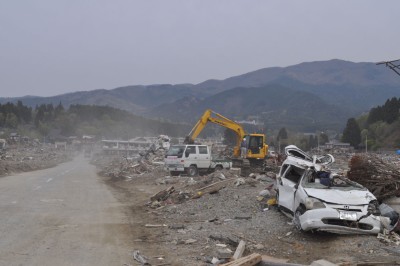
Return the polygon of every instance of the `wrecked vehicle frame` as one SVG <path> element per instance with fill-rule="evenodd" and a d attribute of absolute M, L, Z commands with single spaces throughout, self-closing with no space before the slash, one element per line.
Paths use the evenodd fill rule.
<path fill-rule="evenodd" d="M 334 162 L 334 158 L 330 154 L 321 157 L 311 156 L 299 149 L 293 145 L 285 147 L 287 158 L 283 163 L 281 167 L 277 178 L 278 196 L 278 207 L 284 214 L 292 218 L 295 226 L 299 229 L 305 231 L 325 231 L 333 233 L 346 234 L 378 234 L 381 230 L 381 223 L 378 203 L 374 195 L 361 185 L 346 178 L 332 172 L 324 171 L 325 167 Z"/>

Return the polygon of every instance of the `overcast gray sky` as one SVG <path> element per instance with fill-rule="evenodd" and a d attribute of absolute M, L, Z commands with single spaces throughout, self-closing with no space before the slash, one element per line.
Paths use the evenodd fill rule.
<path fill-rule="evenodd" d="M 129 85 L 171 83 L 199 83 L 208 79 L 222 79 L 267 67 L 283 67 L 304 62 L 334 59 L 341 59 L 356 62 L 373 62 L 400 59 L 400 36 L 399 23 L 400 0 L 375 1 L 367 0 L 303 0 L 250 1 L 220 0 L 180 0 L 141 1 L 129 0 L 30 0 L 22 1 L 0 0 L 0 97 L 22 96 L 27 95 L 48 96 L 83 90 L 108 89 Z"/>

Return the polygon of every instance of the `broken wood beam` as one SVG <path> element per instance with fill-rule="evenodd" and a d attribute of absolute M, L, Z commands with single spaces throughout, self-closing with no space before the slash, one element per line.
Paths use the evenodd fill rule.
<path fill-rule="evenodd" d="M 152 228 L 162 227 L 166 227 L 169 225 L 165 224 L 145 224 L 145 227 Z"/>
<path fill-rule="evenodd" d="M 200 198 L 203 194 L 208 193 L 212 194 L 217 192 L 223 188 L 224 187 L 224 183 L 227 183 L 228 181 L 232 181 L 235 179 L 233 178 L 229 178 L 231 179 L 227 179 L 213 183 L 207 186 L 201 188 L 197 190 L 192 198 L 193 199 Z"/>
<path fill-rule="evenodd" d="M 245 250 L 245 245 L 246 245 L 245 241 L 241 240 L 240 241 L 238 247 L 237 247 L 235 252 L 232 258 L 235 260 L 236 260 L 242 257 L 243 254 Z"/>
<path fill-rule="evenodd" d="M 253 266 L 257 264 L 262 261 L 262 257 L 261 255 L 257 253 L 254 253 L 252 254 L 227 263 L 225 264 L 221 264 L 224 266 Z"/>
<path fill-rule="evenodd" d="M 306 266 L 302 264 L 293 263 L 289 263 L 288 260 L 290 259 L 285 259 L 277 258 L 270 256 L 266 255 L 262 255 L 262 261 L 256 266 Z"/>
<path fill-rule="evenodd" d="M 162 201 L 166 199 L 169 195 L 175 191 L 174 187 L 172 186 L 159 192 L 154 195 L 150 198 L 152 202 L 153 201 Z"/>

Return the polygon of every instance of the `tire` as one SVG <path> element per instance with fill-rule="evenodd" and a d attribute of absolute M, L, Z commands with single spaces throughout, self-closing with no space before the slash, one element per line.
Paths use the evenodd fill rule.
<path fill-rule="evenodd" d="M 217 165 L 214 169 L 214 171 L 220 171 L 224 168 L 220 165 Z"/>
<path fill-rule="evenodd" d="M 197 176 L 198 174 L 198 170 L 196 166 L 193 165 L 191 166 L 187 169 L 187 172 L 188 176 Z"/>
<path fill-rule="evenodd" d="M 251 165 L 249 160 L 247 159 L 243 159 L 242 166 L 244 168 L 250 168 Z"/>
<path fill-rule="evenodd" d="M 303 206 L 299 206 L 296 210 L 294 214 L 293 221 L 293 223 L 297 230 L 302 231 L 301 225 L 300 223 L 300 219 L 299 217 L 306 212 L 305 211 L 305 210 Z"/>
<path fill-rule="evenodd" d="M 279 204 L 279 190 L 276 195 L 276 201 L 277 205 L 276 206 L 278 211 L 281 211 L 281 208 Z"/>

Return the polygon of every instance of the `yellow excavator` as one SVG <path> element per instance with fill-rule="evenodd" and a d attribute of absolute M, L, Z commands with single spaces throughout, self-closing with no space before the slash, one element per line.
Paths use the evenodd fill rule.
<path fill-rule="evenodd" d="M 262 166 L 268 153 L 268 146 L 266 143 L 266 138 L 265 134 L 250 134 L 246 133 L 241 125 L 209 109 L 207 109 L 190 132 L 188 136 L 186 136 L 185 143 L 189 144 L 194 143 L 194 141 L 204 128 L 209 122 L 216 124 L 229 129 L 235 132 L 237 137 L 233 152 L 233 162 L 234 166 L 244 168 L 252 166 Z"/>

